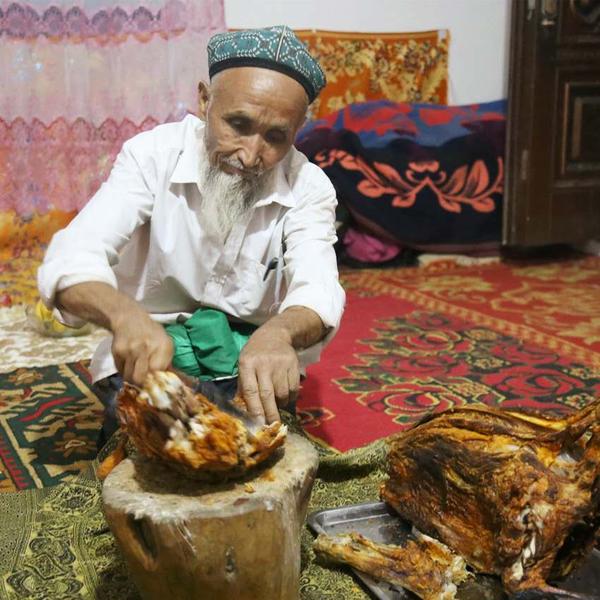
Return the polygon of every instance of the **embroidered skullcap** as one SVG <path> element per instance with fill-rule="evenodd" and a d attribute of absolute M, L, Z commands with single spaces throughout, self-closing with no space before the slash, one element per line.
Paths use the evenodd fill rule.
<path fill-rule="evenodd" d="M 278 71 L 292 77 L 302 85 L 307 93 L 310 103 L 314 100 L 326 83 L 325 76 L 319 64 L 309 53 L 305 45 L 300 41 L 289 27 L 281 25 L 259 29 L 246 30 L 217 34 L 210 39 L 207 47 L 210 77 L 225 69 L 243 66 L 261 67 Z"/>

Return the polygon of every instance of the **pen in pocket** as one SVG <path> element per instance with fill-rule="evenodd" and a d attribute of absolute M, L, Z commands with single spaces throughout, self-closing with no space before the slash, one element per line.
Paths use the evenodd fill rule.
<path fill-rule="evenodd" d="M 266 281 L 268 275 L 270 271 L 276 268 L 278 263 L 279 262 L 277 257 L 273 257 L 270 261 L 267 266 L 263 277 L 263 281 Z"/>

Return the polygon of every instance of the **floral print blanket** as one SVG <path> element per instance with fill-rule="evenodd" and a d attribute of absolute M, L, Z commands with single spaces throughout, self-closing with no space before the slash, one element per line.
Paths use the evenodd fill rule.
<path fill-rule="evenodd" d="M 297 146 L 313 162 L 323 168 L 335 186 L 340 204 L 339 219 L 348 222 L 384 239 L 425 251 L 460 252 L 497 249 L 500 243 L 502 213 L 506 103 L 502 101 L 483 104 L 449 107 L 415 103 L 398 103 L 383 100 L 353 104 L 308 124 L 299 134 Z"/>

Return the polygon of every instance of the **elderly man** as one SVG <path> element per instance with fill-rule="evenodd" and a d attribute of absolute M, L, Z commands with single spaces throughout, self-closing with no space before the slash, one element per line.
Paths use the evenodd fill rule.
<path fill-rule="evenodd" d="M 334 250 L 336 193 L 326 175 L 293 147 L 294 138 L 305 118 L 308 106 L 326 83 L 321 69 L 290 29 L 282 26 L 215 35 L 208 45 L 210 84 L 199 83 L 199 118 L 189 115 L 181 122 L 162 125 L 126 141 L 107 181 L 68 227 L 54 235 L 37 279 L 44 304 L 57 310 L 68 325 L 88 320 L 108 329 L 112 334 L 96 351 L 90 369 L 107 409 L 104 438 L 115 429 L 114 399 L 123 379 L 141 386 L 149 371 L 175 368 L 215 384 L 231 396 L 238 389 L 252 414 L 271 422 L 279 418 L 278 406 L 284 406 L 297 394 L 301 369 L 318 358 L 320 349 L 337 328 L 343 311 L 344 293 L 339 284 Z"/>

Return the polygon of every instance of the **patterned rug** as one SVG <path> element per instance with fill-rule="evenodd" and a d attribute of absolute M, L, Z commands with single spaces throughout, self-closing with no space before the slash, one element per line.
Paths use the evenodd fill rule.
<path fill-rule="evenodd" d="M 343 450 L 408 426 L 427 412 L 473 401 L 565 411 L 582 405 L 600 392 L 600 324 L 596 313 L 600 302 L 600 259 L 592 259 L 526 266 L 499 264 L 467 266 L 435 263 L 424 269 L 348 272 L 342 274 L 350 298 L 342 328 L 320 363 L 309 371 L 299 405 L 306 431 L 320 442 L 321 464 L 309 505 L 310 511 L 377 499 L 386 447 L 382 440 L 342 454 L 327 445 Z M 99 484 L 91 467 L 79 475 L 92 455 L 91 443 L 100 423 L 100 405 L 90 392 L 86 364 L 76 364 L 20 370 L 0 376 L 0 416 L 3 433 L 1 452 L 4 490 L 59 485 L 0 496 L 0 597 L 12 600 L 24 598 L 107 598 L 138 599 L 102 514 Z M 301 600 L 362 600 L 370 597 L 344 569 L 321 567 L 311 550 L 312 537 L 305 527 L 302 534 Z"/>
<path fill-rule="evenodd" d="M 40 333 L 33 328 L 26 313 L 26 306 L 20 304 L 15 306 L 0 308 L 0 373 L 7 373 L 16 369 L 54 365 L 90 359 L 101 340 L 107 336 L 107 332 L 100 328 L 93 328 L 88 334 L 66 337 L 49 337 Z"/>
<path fill-rule="evenodd" d="M 90 389 L 90 375 L 84 362 L 18 370 L 0 376 L 0 493 L 55 485 L 84 471 L 97 454 L 96 441 L 102 420 L 102 405 Z"/>
<path fill-rule="evenodd" d="M 317 364 L 309 368 L 297 407 L 305 430 L 321 443 L 343 452 L 409 427 L 428 413 L 475 402 L 561 412 L 582 406 L 600 394 L 600 258 L 592 257 L 579 260 L 529 265 L 499 263 L 467 267 L 435 263 L 425 269 L 344 272 L 343 278 L 349 299 L 340 331 Z"/>
<path fill-rule="evenodd" d="M 101 340 L 107 336 L 107 332 L 100 328 L 94 328 L 87 334 L 68 337 L 49 337 L 40 333 L 33 328 L 27 316 L 25 306 L 20 304 L 15 306 L 0 308 L 0 373 L 7 373 L 18 368 L 27 368 L 54 365 L 90 359 Z"/>
<path fill-rule="evenodd" d="M 319 364 L 310 367 L 298 404 L 299 417 L 307 433 L 333 451 L 343 451 L 363 445 L 410 426 L 427 413 L 474 402 L 508 406 L 523 406 L 560 412 L 579 407 L 600 394 L 600 258 L 591 258 L 534 265 L 496 263 L 461 266 L 454 262 L 434 262 L 420 269 L 346 271 L 341 275 L 349 297 L 340 333 L 326 350 Z M 26 331 L 23 306 L 0 311 L 0 346 L 3 358 L 0 373 L 0 492 L 51 485 L 79 473 L 93 457 L 102 408 L 90 390 L 86 363 L 60 364 L 89 358 L 103 332 L 77 338 L 51 339 Z"/>
<path fill-rule="evenodd" d="M 15 250 L 15 256 L 3 255 L 3 251 L 0 247 L 0 307 L 9 307 L 19 304 L 33 304 L 39 296 L 37 288 L 37 270 L 41 262 L 41 253 L 38 252 L 39 256 L 20 256 Z M 0 226 L 4 215 L 0 214 Z M 0 233 L 3 233 L 1 226 L 0 227 Z"/>

